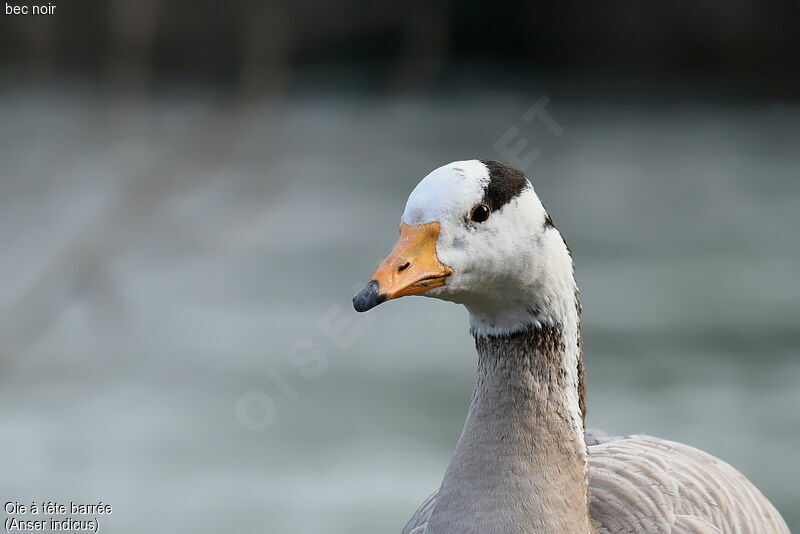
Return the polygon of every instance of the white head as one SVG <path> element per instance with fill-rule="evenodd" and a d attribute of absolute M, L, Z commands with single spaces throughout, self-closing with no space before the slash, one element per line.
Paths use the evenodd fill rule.
<path fill-rule="evenodd" d="M 420 182 L 409 197 L 401 221 L 401 236 L 394 250 L 381 265 L 366 288 L 353 299 L 357 310 L 364 311 L 388 299 L 415 293 L 464 304 L 470 312 L 472 330 L 477 335 L 496 335 L 510 333 L 541 323 L 572 327 L 577 318 L 572 259 L 564 241 L 548 215 L 530 183 L 522 172 L 499 162 L 471 160 L 451 163 L 433 171 Z"/>

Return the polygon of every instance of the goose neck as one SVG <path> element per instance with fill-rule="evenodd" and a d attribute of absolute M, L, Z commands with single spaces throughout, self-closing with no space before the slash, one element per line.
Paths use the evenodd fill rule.
<path fill-rule="evenodd" d="M 431 534 L 507 533 L 544 534 L 593 532 L 588 512 L 587 455 L 583 431 L 581 393 L 579 333 L 566 331 L 561 324 L 548 326 L 539 324 L 517 333 L 497 336 L 475 336 L 478 355 L 478 379 L 465 426 L 446 474 L 426 533 Z"/>

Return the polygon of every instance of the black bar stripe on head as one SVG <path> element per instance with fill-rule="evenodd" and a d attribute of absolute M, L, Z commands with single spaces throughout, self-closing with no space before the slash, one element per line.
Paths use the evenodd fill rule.
<path fill-rule="evenodd" d="M 492 211 L 497 211 L 531 185 L 523 172 L 502 162 L 491 160 L 480 160 L 487 168 L 489 172 L 489 182 L 486 186 L 484 192 L 483 202 L 491 207 Z"/>

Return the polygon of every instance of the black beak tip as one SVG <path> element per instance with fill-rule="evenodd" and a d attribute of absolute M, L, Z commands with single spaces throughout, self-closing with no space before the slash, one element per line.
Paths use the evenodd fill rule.
<path fill-rule="evenodd" d="M 381 295 L 379 289 L 379 283 L 375 280 L 371 280 L 360 292 L 353 297 L 353 303 L 354 309 L 358 312 L 364 312 L 375 307 L 386 300 L 385 295 Z"/>

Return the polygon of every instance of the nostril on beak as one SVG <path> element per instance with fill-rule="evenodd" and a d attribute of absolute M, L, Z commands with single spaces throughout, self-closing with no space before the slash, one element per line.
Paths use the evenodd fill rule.
<path fill-rule="evenodd" d="M 405 270 L 409 267 L 410 267 L 410 262 L 406 262 L 406 263 L 398 267 L 397 272 L 401 272 Z"/>

